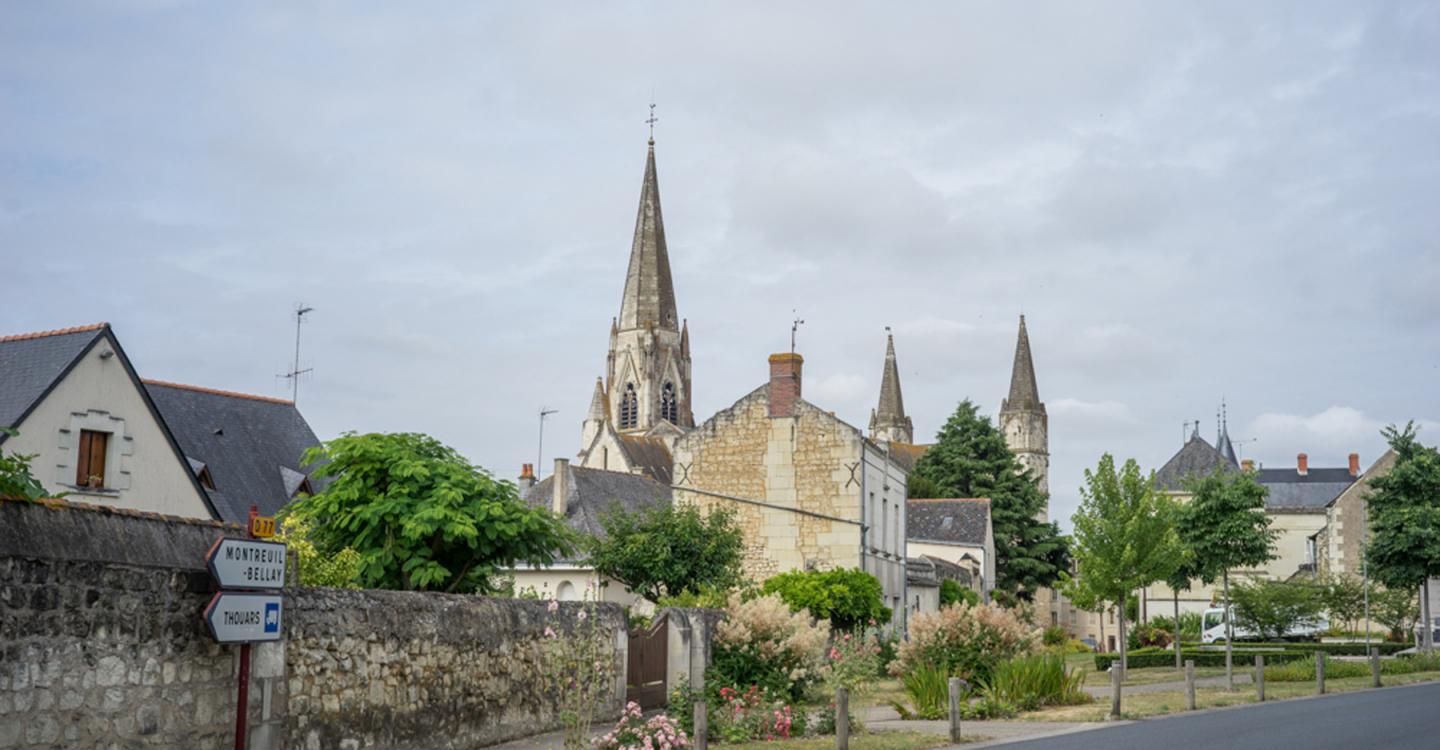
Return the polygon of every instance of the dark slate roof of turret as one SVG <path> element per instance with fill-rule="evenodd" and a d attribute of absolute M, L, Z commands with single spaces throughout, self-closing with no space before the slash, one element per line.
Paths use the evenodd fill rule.
<path fill-rule="evenodd" d="M 1156 486 L 1162 490 L 1175 491 L 1185 491 L 1185 481 L 1193 477 L 1202 477 L 1210 474 L 1219 466 L 1225 471 L 1239 470 L 1239 466 L 1230 461 L 1196 433 L 1190 439 L 1155 475 Z"/>
<path fill-rule="evenodd" d="M 257 505 L 260 515 L 273 515 L 290 501 L 310 470 L 299 465 L 304 450 L 319 445 L 319 441 L 292 401 L 145 379 L 145 388 L 187 459 L 204 463 L 216 487 L 203 489 L 223 521 L 247 524 L 250 505 Z M 320 482 L 312 481 L 312 490 L 321 490 Z"/>
<path fill-rule="evenodd" d="M 906 418 L 893 340 L 893 335 L 887 334 L 887 345 L 882 374 L 882 381 L 878 404 L 875 414 L 875 422 L 880 425 L 903 424 Z"/>
<path fill-rule="evenodd" d="M 1258 470 L 1256 478 L 1259 483 L 1267 487 L 1269 491 L 1266 501 L 1266 508 L 1272 510 L 1300 510 L 1323 511 L 1326 506 L 1352 484 L 1356 478 L 1349 473 L 1348 467 L 1334 468 L 1310 468 L 1307 474 L 1301 476 L 1295 467 L 1285 468 L 1263 468 Z"/>
<path fill-rule="evenodd" d="M 1021 315 L 1009 394 L 1002 404 L 1002 410 L 1015 410 L 1044 411 L 1044 406 L 1039 397 L 1035 373 L 1024 315 Z"/>
<path fill-rule="evenodd" d="M 620 330 L 641 328 L 652 324 L 660 328 L 678 330 L 678 319 L 664 230 L 653 141 L 648 151 L 631 252 L 618 323 Z"/>
<path fill-rule="evenodd" d="M 0 426 L 11 427 L 17 426 L 71 367 L 76 360 L 94 341 L 105 333 L 107 326 L 102 324 L 10 336 L 0 337 Z M 5 434 L 0 432 L 0 442 L 4 442 Z"/>
<path fill-rule="evenodd" d="M 1239 462 L 1231 440 L 1228 434 L 1228 425 L 1222 424 L 1221 430 L 1217 441 L 1216 450 L 1232 464 L 1239 465 Z"/>
<path fill-rule="evenodd" d="M 906 514 L 906 535 L 909 540 L 984 546 L 986 539 L 986 532 L 990 516 L 990 500 L 983 498 L 973 499 L 911 499 L 907 501 Z"/>

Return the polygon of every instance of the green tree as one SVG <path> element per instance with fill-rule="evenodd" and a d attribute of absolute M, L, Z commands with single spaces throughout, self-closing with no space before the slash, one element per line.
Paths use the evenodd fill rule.
<path fill-rule="evenodd" d="M 1229 571 L 1234 568 L 1259 566 L 1274 558 L 1273 549 L 1278 532 L 1270 528 L 1271 518 L 1264 512 L 1268 489 L 1258 483 L 1251 472 L 1223 472 L 1218 469 L 1210 475 L 1190 478 L 1186 486 L 1194 495 L 1177 517 L 1177 532 L 1193 554 L 1194 571 L 1205 584 L 1210 585 L 1218 579 L 1223 582 L 1223 594 L 1226 617 L 1226 667 L 1228 688 L 1233 690 L 1233 618 L 1230 613 Z"/>
<path fill-rule="evenodd" d="M 31 473 L 31 463 L 35 456 L 0 452 L 0 498 L 11 498 L 34 501 L 51 496 L 44 487 Z M 11 428 L 0 427 L 0 436 L 15 436 L 19 433 Z"/>
<path fill-rule="evenodd" d="M 343 588 L 358 588 L 363 561 L 358 551 L 351 547 L 346 547 L 333 554 L 322 554 L 310 540 L 310 530 L 307 522 L 295 516 L 289 516 L 282 521 L 277 539 L 287 545 L 288 549 L 296 554 L 300 586 Z"/>
<path fill-rule="evenodd" d="M 977 606 L 980 602 L 980 595 L 972 589 L 962 585 L 958 581 L 951 579 L 946 579 L 941 581 L 939 593 L 940 605 L 943 608 L 962 602 Z"/>
<path fill-rule="evenodd" d="M 1194 551 L 1188 542 L 1180 532 L 1182 527 L 1179 517 L 1188 511 L 1188 507 L 1177 503 L 1173 507 L 1177 534 L 1175 568 L 1166 579 L 1166 583 L 1172 591 L 1174 610 L 1174 637 L 1177 642 L 1182 641 L 1182 634 L 1179 627 L 1181 616 L 1179 605 L 1179 594 L 1182 590 L 1187 591 L 1191 589 L 1193 580 L 1199 577 L 1200 573 Z M 1182 649 L 1177 646 L 1175 650 L 1176 670 L 1183 669 L 1183 660 Z"/>
<path fill-rule="evenodd" d="M 1370 574 L 1390 589 L 1424 588 L 1421 598 L 1422 627 L 1421 648 L 1427 652 L 1433 650 L 1433 622 L 1426 583 L 1429 578 L 1440 577 L 1440 455 L 1434 447 L 1423 446 L 1417 439 L 1415 426 L 1411 421 L 1402 430 L 1391 424 L 1382 432 L 1397 456 L 1394 466 L 1388 473 L 1371 479 L 1371 490 L 1367 500 L 1370 525 L 1370 541 L 1366 552 Z"/>
<path fill-rule="evenodd" d="M 968 400 L 962 401 L 938 433 L 935 442 L 918 460 L 907 490 L 912 498 L 919 492 L 935 497 L 964 498 L 989 498 L 996 553 L 996 588 L 1031 601 L 1036 590 L 1053 585 L 1069 566 L 1069 546 L 1056 525 L 1038 520 L 1046 499 L 1033 476 L 1020 464 L 1006 444 L 1002 433 Z"/>
<path fill-rule="evenodd" d="M 729 509 L 715 508 L 704 514 L 694 505 L 658 504 L 637 513 L 614 509 L 600 516 L 604 535 L 589 543 L 589 560 L 598 573 L 621 582 L 634 592 L 653 602 L 687 592 L 699 594 L 708 589 L 729 590 L 742 583 L 743 535 Z"/>
<path fill-rule="evenodd" d="M 1071 594 L 1073 601 L 1091 604 L 1112 603 L 1119 612 L 1117 640 L 1120 648 L 1120 665 L 1123 674 L 1126 655 L 1126 604 L 1132 592 L 1171 575 L 1176 563 L 1178 540 L 1174 525 L 1174 503 L 1156 490 L 1152 478 L 1143 474 L 1137 462 L 1130 458 L 1117 473 L 1113 456 L 1104 454 L 1095 469 L 1085 471 L 1085 487 L 1081 488 L 1082 503 L 1074 516 L 1074 551 L 1078 573 Z"/>
<path fill-rule="evenodd" d="M 1324 606 L 1324 588 L 1306 582 L 1260 579 L 1249 582 L 1237 582 L 1231 593 L 1234 605 L 1234 621 L 1254 632 L 1263 640 L 1278 640 L 1300 628 L 1317 625 Z"/>
<path fill-rule="evenodd" d="M 1361 580 L 1353 576 L 1343 575 L 1332 575 L 1323 583 L 1323 600 L 1325 608 L 1329 614 L 1332 625 L 1343 624 L 1343 630 L 1353 631 L 1358 621 L 1363 617 L 1365 604 L 1365 591 Z"/>
<path fill-rule="evenodd" d="M 1417 590 L 1409 588 L 1393 589 L 1374 589 L 1371 594 L 1371 611 L 1373 619 L 1389 629 L 1389 636 L 1392 640 L 1405 641 L 1410 638 L 1410 633 L 1417 620 L 1418 611 Z"/>
<path fill-rule="evenodd" d="M 496 479 L 432 437 L 413 433 L 346 434 L 306 453 L 304 464 L 315 467 L 315 476 L 330 479 L 322 491 L 294 502 L 285 512 L 309 527 L 309 538 L 320 555 L 339 555 L 347 546 L 355 549 L 362 559 L 358 582 L 369 588 L 488 593 L 499 583 L 491 578 L 498 570 L 522 561 L 546 566 L 571 549 L 570 533 L 559 518 L 522 502 L 514 485 Z"/>
<path fill-rule="evenodd" d="M 872 620 L 880 624 L 889 623 L 893 610 L 883 605 L 884 594 L 881 582 L 874 576 L 857 568 L 819 571 L 792 571 L 773 576 L 765 581 L 761 589 L 764 594 L 777 593 L 793 612 L 807 609 L 814 618 L 830 620 L 832 630 L 851 631 L 864 628 Z"/>

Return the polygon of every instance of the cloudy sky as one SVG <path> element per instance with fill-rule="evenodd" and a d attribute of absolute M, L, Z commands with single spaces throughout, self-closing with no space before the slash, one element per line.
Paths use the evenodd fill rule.
<path fill-rule="evenodd" d="M 347 430 L 428 431 L 505 478 L 536 457 L 537 409 L 551 406 L 544 458 L 572 454 L 619 302 L 645 151 L 647 103 L 658 102 L 657 153 L 677 299 L 692 331 L 697 419 L 728 405 L 766 378 L 766 355 L 787 348 L 792 310 L 799 310 L 808 399 L 863 427 L 878 393 L 885 325 L 894 327 L 907 406 L 922 440 L 967 396 L 993 414 L 1006 392 L 1018 314 L 1026 313 L 1051 427 L 1053 515 L 1069 519 L 1084 469 L 1106 450 L 1156 469 L 1180 446 L 1184 421 L 1198 419 L 1210 438 L 1222 396 L 1243 455 L 1277 467 L 1308 451 L 1313 465 L 1342 465 L 1353 450 L 1368 464 L 1384 447 L 1377 431 L 1388 421 L 1428 420 L 1428 443 L 1440 439 L 1440 14 L 1434 3 L 1187 3 L 689 4 L 5 3 L 0 19 L 0 334 L 110 321 L 143 376 L 283 396 L 298 301 L 316 308 L 305 327 L 300 408 L 323 439 Z"/>

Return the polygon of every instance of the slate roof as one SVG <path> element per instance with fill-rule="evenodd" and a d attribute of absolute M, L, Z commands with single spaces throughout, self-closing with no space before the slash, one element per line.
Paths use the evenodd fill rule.
<path fill-rule="evenodd" d="M 906 529 L 907 539 L 918 541 L 984 546 L 990 514 L 990 499 L 912 499 L 907 502 Z"/>
<path fill-rule="evenodd" d="M 672 484 L 673 466 L 673 459 L 667 443 L 663 438 L 632 435 L 617 434 L 616 438 L 630 466 L 640 468 L 646 476 L 666 485 Z"/>
<path fill-rule="evenodd" d="M 97 339 L 104 335 L 107 325 L 101 324 L 11 336 L 0 337 L 0 426 L 13 427 L 19 424 L 88 347 Z M 0 433 L 0 443 L 6 438 Z"/>
<path fill-rule="evenodd" d="M 1294 468 L 1272 469 L 1259 469 L 1256 480 L 1270 490 L 1265 503 L 1267 510 L 1305 510 L 1322 512 L 1328 504 L 1353 484 L 1357 478 L 1350 474 L 1347 467 L 1337 468 L 1309 468 L 1307 475 L 1300 475 Z"/>
<path fill-rule="evenodd" d="M 151 380 L 144 380 L 145 387 L 187 459 L 204 464 L 213 479 L 216 489 L 203 488 L 223 521 L 246 524 L 250 505 L 257 505 L 261 515 L 272 515 L 290 501 L 307 473 L 299 466 L 302 452 L 319 444 L 319 440 L 291 401 Z"/>
<path fill-rule="evenodd" d="M 1238 467 L 1196 433 L 1186 443 L 1155 475 L 1155 484 L 1160 490 L 1175 491 L 1185 491 L 1185 481 L 1193 476 L 1199 477 L 1209 475 L 1218 467 L 1227 472 L 1239 470 Z"/>
<path fill-rule="evenodd" d="M 890 458 L 909 472 L 913 472 L 918 458 L 930 448 L 932 444 L 921 444 L 889 442 Z"/>
<path fill-rule="evenodd" d="M 636 512 L 656 505 L 671 503 L 671 487 L 641 475 L 573 466 L 568 466 L 569 478 L 565 519 L 570 526 L 580 532 L 599 537 L 605 536 L 600 521 L 601 516 L 615 508 L 628 512 Z M 531 487 L 525 494 L 525 500 L 532 505 L 547 510 L 551 508 L 554 474 Z"/>
<path fill-rule="evenodd" d="M 941 558 L 928 555 L 920 556 L 933 565 L 936 577 L 942 581 L 947 579 L 954 580 L 968 587 L 972 584 L 972 576 L 970 570 L 955 563 Z"/>

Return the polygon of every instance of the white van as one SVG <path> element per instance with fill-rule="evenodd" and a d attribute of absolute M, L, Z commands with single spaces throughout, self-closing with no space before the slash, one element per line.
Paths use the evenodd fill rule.
<path fill-rule="evenodd" d="M 1201 642 L 1205 644 L 1222 643 L 1226 640 L 1226 632 L 1223 608 L 1216 607 L 1203 610 L 1201 627 Z M 1287 639 L 1310 639 L 1317 638 L 1329 630 L 1328 618 L 1321 616 L 1309 622 L 1301 623 L 1281 637 Z M 1237 623 L 1232 626 L 1235 640 L 1258 640 L 1259 635 L 1253 631 L 1243 627 Z"/>

